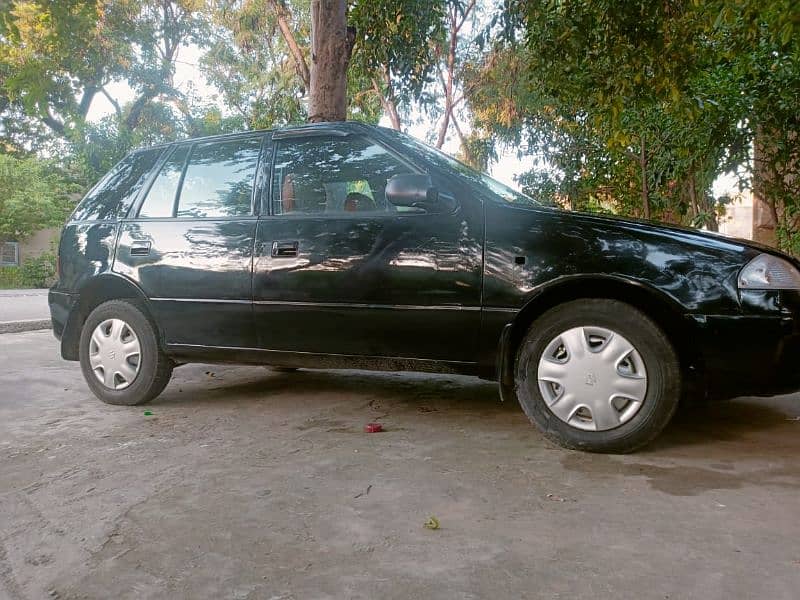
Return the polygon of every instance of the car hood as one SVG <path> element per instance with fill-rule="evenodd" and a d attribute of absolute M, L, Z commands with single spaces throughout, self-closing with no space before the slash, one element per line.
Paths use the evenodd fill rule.
<path fill-rule="evenodd" d="M 667 237 L 680 242 L 689 246 L 696 245 L 705 249 L 717 248 L 721 251 L 727 253 L 742 253 L 749 255 L 756 253 L 767 253 L 779 256 L 798 265 L 798 260 L 776 249 L 754 241 L 685 226 L 635 218 L 606 214 L 564 210 L 557 208 L 545 207 L 539 208 L 523 209 L 532 212 L 544 211 L 559 215 L 571 221 L 630 231 L 634 231 L 661 237 Z"/>

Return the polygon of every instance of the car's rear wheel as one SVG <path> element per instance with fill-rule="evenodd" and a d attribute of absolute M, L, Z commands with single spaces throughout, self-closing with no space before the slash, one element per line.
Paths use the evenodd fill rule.
<path fill-rule="evenodd" d="M 678 357 L 664 332 L 642 312 L 622 302 L 603 299 L 585 299 L 565 303 L 546 312 L 531 325 L 518 350 L 515 367 L 515 393 L 527 416 L 552 441 L 567 448 L 598 452 L 629 452 L 649 442 L 661 432 L 673 416 L 681 394 L 681 375 Z"/>
<path fill-rule="evenodd" d="M 160 394 L 169 381 L 174 364 L 160 349 L 155 329 L 145 314 L 132 301 L 112 300 L 95 307 L 86 320 L 81 333 L 79 356 L 84 377 L 93 394 L 106 403 L 120 405 L 133 405 L 146 403 Z"/>

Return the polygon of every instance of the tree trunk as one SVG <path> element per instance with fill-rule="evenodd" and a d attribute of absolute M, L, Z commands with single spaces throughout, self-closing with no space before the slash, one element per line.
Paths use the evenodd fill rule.
<path fill-rule="evenodd" d="M 752 189 L 753 207 L 753 216 L 752 237 L 754 241 L 774 247 L 778 246 L 777 234 L 778 220 L 777 207 L 766 195 L 767 181 L 770 176 L 765 155 L 767 146 L 770 142 L 761 126 L 757 126 L 753 147 L 754 156 Z"/>
<path fill-rule="evenodd" d="M 348 29 L 346 21 L 347 5 L 346 0 L 312 0 L 311 11 L 312 18 L 311 67 L 309 109 L 309 122 L 340 121 L 346 120 L 347 108 L 347 70 L 355 36 L 354 30 Z"/>
<path fill-rule="evenodd" d="M 647 179 L 648 175 L 647 170 L 648 164 L 644 134 L 642 134 L 640 138 L 640 154 L 639 159 L 641 174 L 641 195 L 644 217 L 648 221 L 651 217 L 651 212 L 648 181 Z"/>

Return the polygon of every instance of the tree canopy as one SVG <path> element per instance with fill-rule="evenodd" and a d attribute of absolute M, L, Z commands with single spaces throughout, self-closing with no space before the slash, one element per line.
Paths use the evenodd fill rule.
<path fill-rule="evenodd" d="M 532 0 L 511 2 L 484 39 L 489 40 L 480 59 L 471 65 L 469 91 L 476 126 L 497 142 L 520 144 L 537 160 L 535 168 L 522 178 L 529 193 L 561 201 L 573 208 L 619 212 L 715 229 L 725 198 L 713 198 L 712 185 L 718 176 L 729 171 L 742 175 L 744 184 L 752 183 L 770 205 L 778 223 L 778 241 L 786 250 L 800 251 L 800 223 L 797 218 L 797 117 L 800 113 L 799 46 L 800 8 L 789 2 L 710 1 L 679 0 L 633 3 L 620 0 Z M 753 147 L 760 160 L 752 161 Z"/>
<path fill-rule="evenodd" d="M 43 227 L 59 225 L 71 210 L 69 194 L 76 187 L 52 165 L 32 158 L 17 158 L 4 154 L 0 154 L 0 242 L 23 239 Z"/>
<path fill-rule="evenodd" d="M 460 158 L 482 168 L 511 148 L 532 167 L 518 179 L 527 192 L 573 209 L 612 212 L 716 229 L 728 198 L 714 196 L 713 185 L 721 174 L 732 173 L 754 193 L 776 227 L 769 241 L 800 255 L 800 162 L 797 137 L 800 126 L 800 7 L 791 0 L 666 0 L 655 2 L 616 0 L 507 0 L 499 4 L 481 0 L 348 0 L 341 52 L 347 52 L 347 118 L 376 123 L 382 116 L 396 129 L 424 126 L 430 143 L 457 148 Z M 57 158 L 58 166 L 86 188 L 132 147 L 195 135 L 283 125 L 308 119 L 312 73 L 312 0 L 8 0 L 0 8 L 0 153 L 31 160 Z M 195 48 L 200 70 L 219 95 L 210 98 L 175 82 L 176 69 L 186 48 Z M 113 107 L 103 119 L 89 118 L 97 102 Z"/>

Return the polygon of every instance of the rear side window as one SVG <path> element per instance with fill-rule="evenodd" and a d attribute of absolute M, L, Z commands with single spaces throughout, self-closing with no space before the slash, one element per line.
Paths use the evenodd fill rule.
<path fill-rule="evenodd" d="M 177 217 L 221 217 L 242 216 L 250 214 L 255 175 L 261 146 L 261 137 L 199 144 L 194 147 L 190 157 L 179 198 Z"/>
<path fill-rule="evenodd" d="M 199 218 L 220 218 L 251 215 L 255 177 L 262 143 L 262 136 L 258 136 L 177 147 L 162 167 L 148 193 L 138 215 L 147 218 L 162 217 Z"/>
<path fill-rule="evenodd" d="M 190 146 L 179 146 L 173 150 L 171 154 L 161 168 L 147 195 L 139 213 L 139 217 L 148 217 L 152 218 L 173 216 L 174 202 L 187 154 Z"/>
<path fill-rule="evenodd" d="M 133 201 L 162 152 L 163 148 L 152 148 L 132 153 L 119 163 L 96 184 L 78 205 L 73 214 L 72 219 L 80 221 L 95 220 L 113 220 L 125 217 Z"/>

